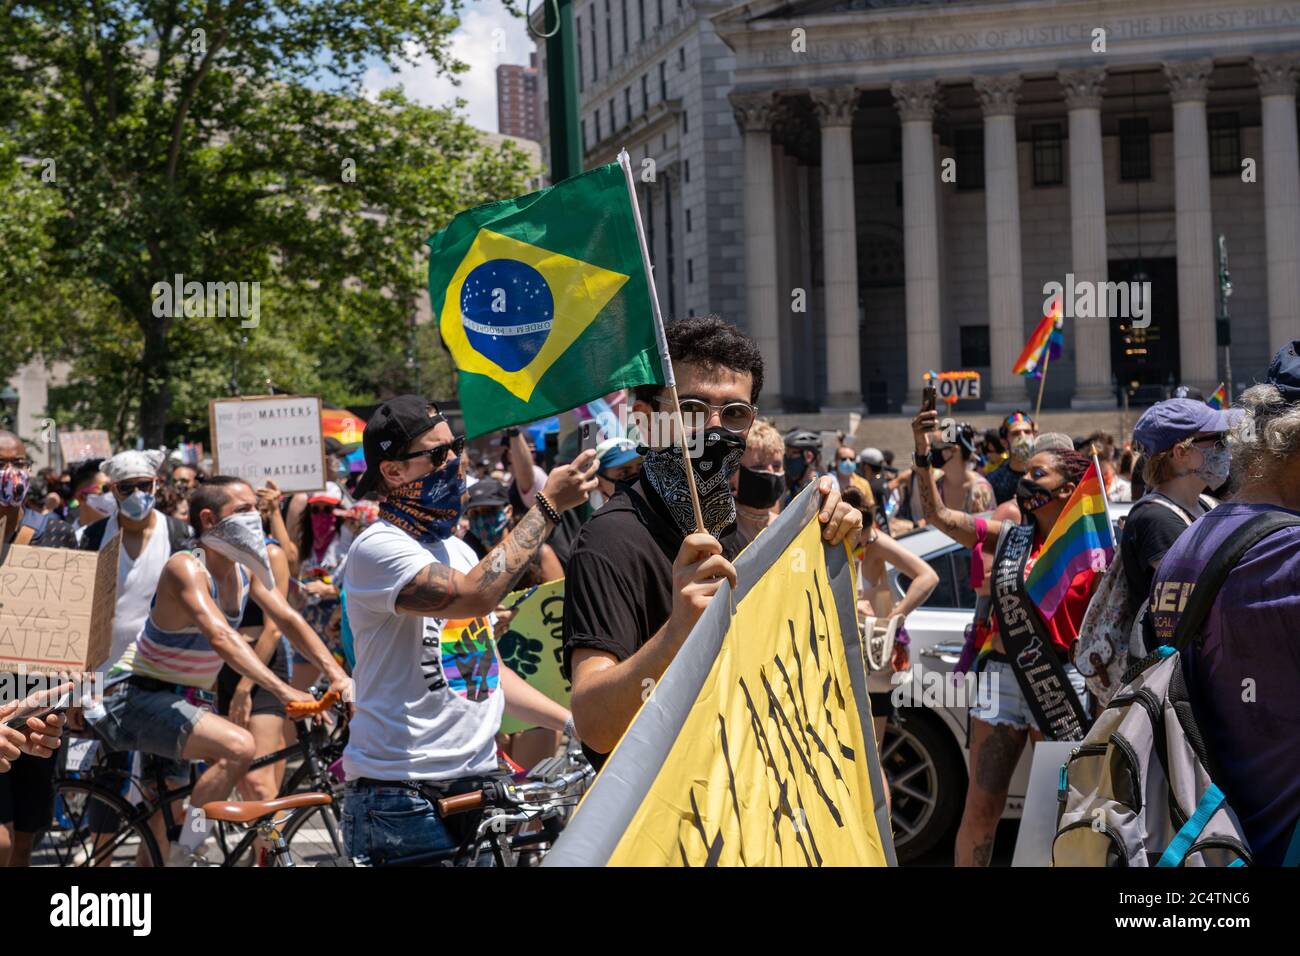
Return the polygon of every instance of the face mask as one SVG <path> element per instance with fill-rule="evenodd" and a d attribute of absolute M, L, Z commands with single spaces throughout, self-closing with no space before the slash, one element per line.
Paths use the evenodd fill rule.
<path fill-rule="evenodd" d="M 452 458 L 442 468 L 407 483 L 389 493 L 380 506 L 380 516 L 423 543 L 432 543 L 452 537 L 460 518 L 465 487 L 459 458 Z"/>
<path fill-rule="evenodd" d="M 767 510 L 774 505 L 786 489 L 784 474 L 755 470 L 742 465 L 739 470 L 737 497 L 738 503 L 747 507 Z"/>
<path fill-rule="evenodd" d="M 122 515 L 129 519 L 138 521 L 146 517 L 155 504 L 155 495 L 137 490 L 119 503 L 118 507 Z"/>
<path fill-rule="evenodd" d="M 839 461 L 837 468 L 840 474 L 845 476 L 852 475 L 855 471 L 855 463 L 851 460 L 847 459 L 843 459 Z"/>
<path fill-rule="evenodd" d="M 325 550 L 335 535 L 337 527 L 337 518 L 332 514 L 327 512 L 311 514 L 312 539 L 313 549 L 319 554 Z"/>
<path fill-rule="evenodd" d="M 946 449 L 934 449 L 929 452 L 929 460 L 932 467 L 936 469 L 942 469 L 948 459 L 945 455 Z"/>
<path fill-rule="evenodd" d="M 0 473 L 0 506 L 9 507 L 22 504 L 26 498 L 30 483 L 30 472 L 25 469 L 18 469 L 7 466 Z"/>
<path fill-rule="evenodd" d="M 1016 501 L 1021 511 L 1027 513 L 1035 511 L 1049 504 L 1054 496 L 1054 490 L 1046 488 L 1037 482 L 1026 477 L 1019 480 L 1016 490 Z"/>
<path fill-rule="evenodd" d="M 1211 489 L 1217 488 L 1229 478 L 1231 460 L 1230 451 L 1225 448 L 1213 448 L 1203 452 L 1203 465 L 1192 473 L 1205 482 L 1207 487 Z"/>
<path fill-rule="evenodd" d="M 1021 436 L 1011 443 L 1010 448 L 1010 457 L 1018 462 L 1025 462 L 1031 455 L 1033 443 L 1029 437 Z"/>
<path fill-rule="evenodd" d="M 797 483 L 802 479 L 806 469 L 807 463 L 802 455 L 792 456 L 787 455 L 784 459 L 784 472 L 790 482 Z"/>
<path fill-rule="evenodd" d="M 745 441 L 740 436 L 716 426 L 706 430 L 700 455 L 691 459 L 698 494 L 707 531 L 717 537 L 735 522 L 735 500 L 731 494 L 729 479 L 738 467 L 745 450 Z M 644 459 L 641 474 L 650 488 L 665 505 L 683 534 L 692 533 L 695 523 L 681 448 L 654 449 L 638 448 Z"/>
<path fill-rule="evenodd" d="M 88 494 L 85 499 L 86 505 L 104 515 L 114 515 L 118 509 L 118 503 L 114 495 L 109 492 L 100 493 Z"/>
<path fill-rule="evenodd" d="M 256 511 L 234 513 L 219 521 L 201 536 L 201 544 L 228 559 L 242 565 L 268 589 L 273 589 L 275 585 L 260 516 Z"/>
<path fill-rule="evenodd" d="M 508 522 L 509 517 L 507 511 L 503 508 L 494 511 L 476 513 L 470 516 L 470 529 L 481 542 L 490 547 L 498 543 L 504 535 Z"/>

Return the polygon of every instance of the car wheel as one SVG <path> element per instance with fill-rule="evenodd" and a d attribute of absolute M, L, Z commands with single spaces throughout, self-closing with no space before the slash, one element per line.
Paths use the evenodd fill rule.
<path fill-rule="evenodd" d="M 958 823 L 967 783 L 965 769 L 955 742 L 939 718 L 913 708 L 907 708 L 889 717 L 883 741 L 881 762 L 892 796 L 892 820 L 896 855 L 900 863 L 910 862 L 924 854 L 948 835 Z"/>

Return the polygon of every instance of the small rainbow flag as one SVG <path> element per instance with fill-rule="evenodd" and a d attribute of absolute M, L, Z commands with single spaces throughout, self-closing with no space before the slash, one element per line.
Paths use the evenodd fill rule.
<path fill-rule="evenodd" d="M 1206 404 L 1215 409 L 1222 409 L 1226 407 L 1228 403 L 1228 399 L 1225 384 L 1221 382 L 1215 392 L 1206 400 Z"/>
<path fill-rule="evenodd" d="M 1042 370 L 1050 355 L 1051 360 L 1060 359 L 1063 346 L 1063 319 L 1060 295 L 1057 295 L 1040 321 L 1013 367 L 1013 373 L 1038 378 L 1042 377 Z"/>
<path fill-rule="evenodd" d="M 1095 457 L 1050 532 L 1025 582 L 1027 591 L 1045 620 L 1053 615 L 1077 574 L 1088 569 L 1103 573 L 1114 556 L 1115 542 L 1099 465 Z"/>

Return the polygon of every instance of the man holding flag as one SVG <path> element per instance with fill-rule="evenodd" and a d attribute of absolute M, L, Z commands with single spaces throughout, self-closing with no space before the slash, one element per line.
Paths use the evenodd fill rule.
<path fill-rule="evenodd" d="M 1114 554 L 1114 541 L 1097 461 L 1071 449 L 1051 448 L 1034 452 L 1015 494 L 1024 524 L 981 518 L 944 507 L 928 462 L 930 434 L 938 427 L 937 412 L 923 411 L 913 421 L 920 489 L 926 521 L 967 547 L 980 546 L 994 556 L 992 573 L 993 625 L 984 646 L 979 648 L 976 669 L 996 676 L 992 706 L 971 708 L 970 783 L 956 850 L 957 865 L 989 865 L 996 828 L 1016 765 L 1028 739 L 1082 739 L 1090 721 L 1083 707 L 1084 681 L 1069 661 L 1092 591 Z"/>

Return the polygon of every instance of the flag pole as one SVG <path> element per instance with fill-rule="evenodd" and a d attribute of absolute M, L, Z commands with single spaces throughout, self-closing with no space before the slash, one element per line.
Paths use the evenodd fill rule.
<path fill-rule="evenodd" d="M 1102 495 L 1106 516 L 1107 529 L 1110 537 L 1112 549 L 1118 549 L 1118 543 L 1115 538 L 1113 518 L 1109 506 L 1109 495 L 1095 450 L 1092 457 L 1094 467 L 1098 476 L 1102 489 Z"/>
<path fill-rule="evenodd" d="M 1042 371 L 1035 410 L 1034 419 L 1036 423 L 1040 414 L 1041 406 L 1050 358 L 1051 344 L 1050 337 L 1044 348 L 1044 359 Z"/>
<path fill-rule="evenodd" d="M 623 148 L 618 155 L 618 162 L 624 172 L 648 288 L 652 314 L 665 382 L 674 417 L 675 429 L 680 442 L 690 496 L 693 509 L 696 531 L 706 531 L 691 461 L 685 438 L 686 434 L 661 312 L 636 190 L 628 152 Z"/>

